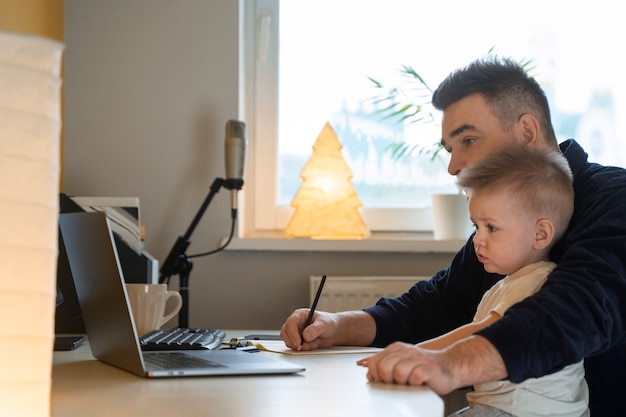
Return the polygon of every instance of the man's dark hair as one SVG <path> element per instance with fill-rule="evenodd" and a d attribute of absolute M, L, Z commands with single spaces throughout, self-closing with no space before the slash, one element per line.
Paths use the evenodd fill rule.
<path fill-rule="evenodd" d="M 467 67 L 459 69 L 451 73 L 439 86 L 435 91 L 432 98 L 432 104 L 438 110 L 443 111 L 449 106 L 470 95 L 479 94 L 485 98 L 493 115 L 497 117 L 505 130 L 509 128 L 524 114 L 531 114 L 538 120 L 540 124 L 547 141 L 552 144 L 556 144 L 556 138 L 551 121 L 549 105 L 547 98 L 543 90 L 534 78 L 530 76 L 520 64 L 508 58 L 500 58 L 491 56 L 471 62 Z"/>

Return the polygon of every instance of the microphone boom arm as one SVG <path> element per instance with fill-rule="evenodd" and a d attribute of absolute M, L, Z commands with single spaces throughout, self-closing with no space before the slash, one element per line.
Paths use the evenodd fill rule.
<path fill-rule="evenodd" d="M 210 191 L 193 219 L 184 235 L 178 237 L 176 241 L 160 269 L 159 283 L 169 283 L 169 280 L 172 275 L 179 275 L 179 291 L 182 298 L 183 302 L 179 315 L 179 327 L 185 328 L 188 327 L 188 282 L 190 273 L 193 266 L 192 259 L 185 253 L 191 242 L 190 238 L 206 210 L 210 204 L 214 196 L 224 184 L 224 179 L 220 178 L 216 178 L 210 187 Z"/>
<path fill-rule="evenodd" d="M 225 154 L 226 179 L 216 178 L 212 184 L 208 194 L 184 235 L 178 237 L 159 271 L 159 283 L 169 284 L 170 277 L 175 274 L 179 275 L 180 293 L 182 300 L 182 305 L 179 315 L 179 327 L 188 327 L 188 282 L 190 273 L 193 266 L 191 257 L 203 256 L 211 254 L 221 250 L 231 241 L 237 217 L 237 192 L 243 187 L 243 172 L 245 161 L 245 152 L 247 140 L 245 134 L 245 123 L 234 119 L 228 121 L 226 125 Z M 226 243 L 216 250 L 191 256 L 185 253 L 191 242 L 191 236 L 214 196 L 221 187 L 231 190 L 231 214 L 232 222 L 230 235 Z"/>

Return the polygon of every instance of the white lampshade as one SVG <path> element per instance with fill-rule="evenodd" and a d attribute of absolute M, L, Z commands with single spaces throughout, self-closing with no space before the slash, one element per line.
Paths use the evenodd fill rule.
<path fill-rule="evenodd" d="M 0 281 L 0 416 L 49 416 L 56 288 L 56 279 L 60 154 L 60 68 L 63 45 L 58 42 L 34 36 L 0 32 L 0 231 L 0 263 L 2 270 Z"/>

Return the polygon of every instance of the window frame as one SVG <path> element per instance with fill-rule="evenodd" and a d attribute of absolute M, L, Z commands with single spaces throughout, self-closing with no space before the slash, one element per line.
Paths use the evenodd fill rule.
<path fill-rule="evenodd" d="M 249 141 L 247 169 L 246 183 L 242 194 L 243 220 L 239 230 L 239 237 L 261 235 L 285 230 L 293 210 L 290 206 L 277 206 L 278 111 L 279 65 L 279 0 L 243 0 L 242 43 L 241 64 L 243 111 Z M 360 213 L 371 232 L 432 232 L 433 225 L 431 208 L 372 208 L 362 207 Z"/>
<path fill-rule="evenodd" d="M 625 131 L 624 118 L 619 117 L 626 107 L 626 83 L 617 82 L 616 76 L 620 80 L 618 56 L 614 52 L 623 30 L 618 13 L 610 14 L 614 19 L 592 32 L 598 36 L 593 37 L 583 31 L 573 38 L 571 33 L 562 42 L 553 34 L 562 34 L 568 26 L 584 26 L 588 19 L 606 15 L 607 7 L 612 8 L 608 0 L 594 9 L 574 8 L 575 14 L 564 21 L 554 21 L 548 16 L 552 30 L 552 43 L 567 51 L 575 50 L 575 55 L 560 57 L 559 50 L 538 55 L 538 61 L 549 75 L 538 74 L 538 80 L 543 86 L 550 100 L 552 116 L 559 142 L 572 136 L 588 151 L 590 161 L 611 165 L 623 166 L 626 155 L 626 147 L 620 139 Z M 248 126 L 249 147 L 244 189 L 241 193 L 242 207 L 239 226 L 239 237 L 272 233 L 275 238 L 285 228 L 291 212 L 291 207 L 273 207 L 276 200 L 277 159 L 278 59 L 276 48 L 279 39 L 278 34 L 279 0 L 240 0 L 240 46 L 239 51 L 241 88 L 239 92 L 240 113 Z M 431 210 L 404 209 L 398 211 L 383 209 L 373 210 L 363 209 L 362 214 L 371 230 L 430 230 Z M 610 92 L 608 98 L 614 101 L 610 108 L 611 112 L 605 115 L 601 127 L 616 132 L 606 140 L 611 151 L 608 155 L 594 149 L 593 127 L 597 128 L 597 114 L 591 111 L 602 107 L 592 107 L 591 102 L 597 92 Z M 594 66 L 605 70 L 591 74 L 578 64 L 580 54 L 587 54 Z M 566 124 L 573 118 L 592 114 L 596 115 L 596 126 L 586 120 L 576 120 L 573 126 Z M 582 88 L 578 85 L 579 77 L 586 77 L 592 82 Z M 268 26 L 262 30 L 258 23 L 263 15 L 268 16 L 264 22 Z M 575 97 L 563 96 L 563 91 L 577 91 Z M 578 113 L 578 108 L 587 100 L 585 113 Z M 563 71 L 556 73 L 553 67 L 568 68 L 563 77 Z M 385 226 L 383 221 L 394 221 L 395 225 Z M 378 218 L 387 219 L 377 223 Z"/>

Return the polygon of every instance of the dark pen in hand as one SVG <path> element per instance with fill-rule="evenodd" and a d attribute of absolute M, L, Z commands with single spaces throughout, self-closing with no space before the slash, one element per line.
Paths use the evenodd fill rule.
<path fill-rule="evenodd" d="M 315 311 L 320 297 L 326 280 L 326 275 L 323 275 L 321 280 L 316 294 L 308 315 L 307 319 L 303 328 L 303 331 L 307 327 L 312 323 Z M 301 334 L 301 344 L 297 349 L 299 352 L 304 342 L 303 336 Z"/>

